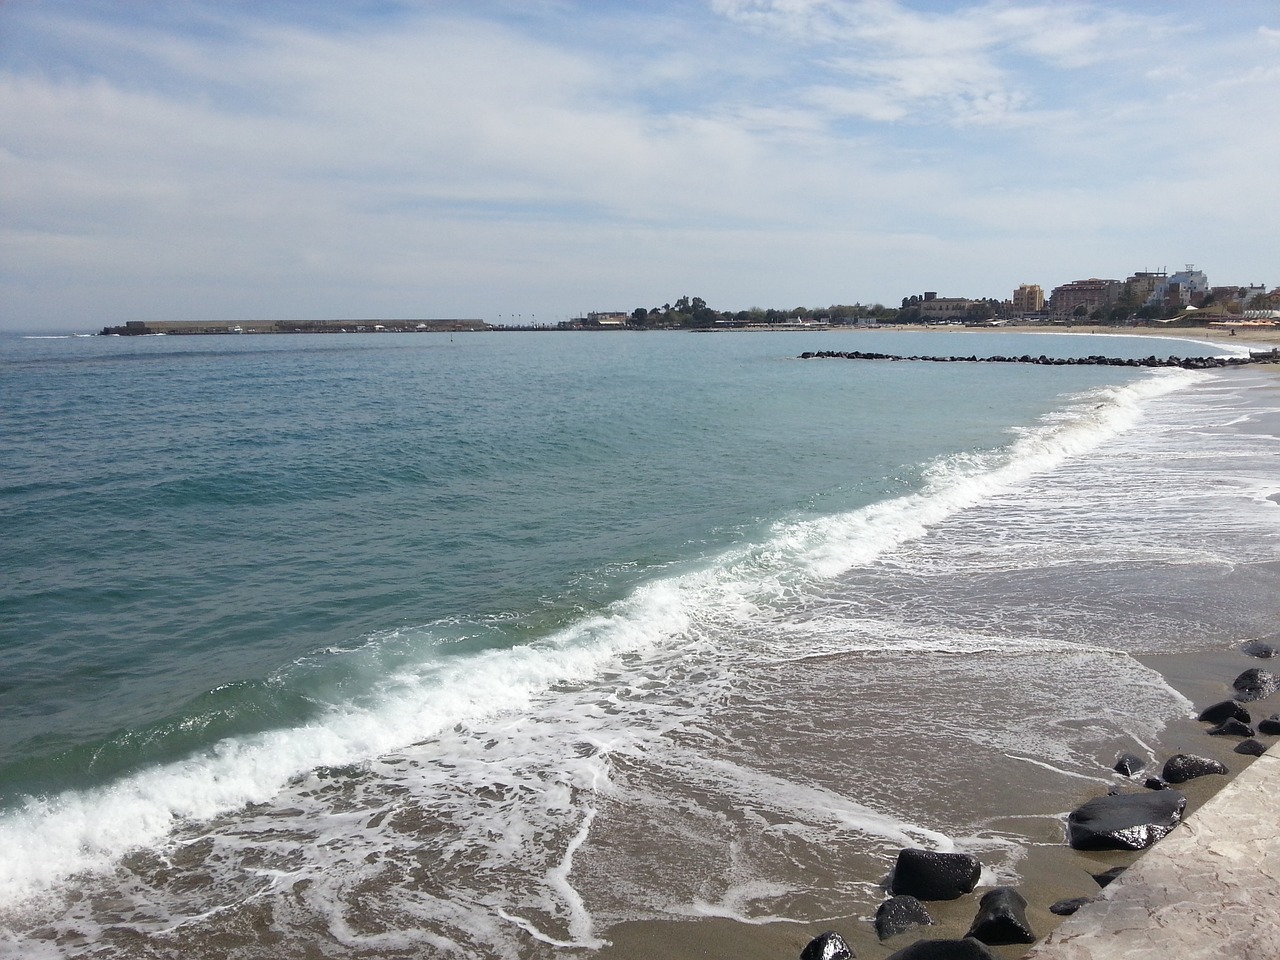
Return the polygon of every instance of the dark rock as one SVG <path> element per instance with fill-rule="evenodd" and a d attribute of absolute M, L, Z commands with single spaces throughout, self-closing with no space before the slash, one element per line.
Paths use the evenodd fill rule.
<path fill-rule="evenodd" d="M 894 895 L 910 895 L 922 900 L 951 900 L 973 891 L 982 870 L 979 861 L 969 854 L 936 852 L 913 848 L 900 851 L 892 876 L 889 892 Z"/>
<path fill-rule="evenodd" d="M 1267 750 L 1267 746 L 1254 739 L 1248 739 L 1242 741 L 1234 747 L 1234 752 L 1244 755 L 1257 757 L 1263 755 Z"/>
<path fill-rule="evenodd" d="M 802 951 L 800 955 L 800 960 L 852 960 L 856 957 L 856 953 L 847 943 L 842 936 L 834 931 L 827 931 L 810 941 Z"/>
<path fill-rule="evenodd" d="M 1233 698 L 1239 701 L 1246 702 L 1264 699 L 1274 693 L 1280 685 L 1275 675 L 1268 671 L 1257 668 L 1252 668 L 1240 674 L 1233 682 L 1233 687 L 1236 691 Z"/>
<path fill-rule="evenodd" d="M 1225 721 L 1209 729 L 1207 733 L 1214 736 L 1227 736 L 1250 737 L 1255 735 L 1254 729 L 1246 723 L 1233 718 Z"/>
<path fill-rule="evenodd" d="M 1259 722 L 1257 728 L 1259 732 L 1268 735 L 1275 735 L 1280 734 L 1280 714 L 1273 714 L 1273 715 Z"/>
<path fill-rule="evenodd" d="M 1180 822 L 1187 799 L 1180 793 L 1169 789 L 1151 792 L 1098 797 L 1089 801 L 1070 814 L 1067 821 L 1067 837 L 1071 848 L 1082 850 L 1127 849 L 1134 850 L 1144 849 L 1162 838 Z"/>
<path fill-rule="evenodd" d="M 997 960 L 996 955 L 980 942 L 970 937 L 961 940 L 943 939 L 919 941 L 891 954 L 886 960 Z"/>
<path fill-rule="evenodd" d="M 881 903 L 877 910 L 874 923 L 878 938 L 882 941 L 919 926 L 933 925 L 934 921 L 920 900 L 913 896 L 902 895 L 893 897 Z"/>
<path fill-rule="evenodd" d="M 1003 945 L 1019 943 L 1033 943 L 1037 938 L 1031 930 L 1025 915 L 1027 900 L 1013 887 L 997 887 L 984 894 L 979 903 L 979 909 L 967 935 L 990 945 Z"/>
<path fill-rule="evenodd" d="M 1277 656 L 1277 650 L 1269 644 L 1261 641 L 1251 641 L 1244 644 L 1241 649 L 1245 654 L 1255 658 L 1268 659 Z"/>
<path fill-rule="evenodd" d="M 1068 916 L 1072 915 L 1082 906 L 1093 901 L 1096 898 L 1088 897 L 1077 897 L 1068 899 L 1060 900 L 1050 905 L 1049 910 L 1056 915 L 1063 916 Z"/>
<path fill-rule="evenodd" d="M 1126 752 L 1119 755 L 1113 767 L 1115 771 L 1127 776 L 1132 776 L 1136 773 L 1140 772 L 1146 765 L 1146 761 L 1139 757 L 1131 753 Z"/>
<path fill-rule="evenodd" d="M 1126 868 L 1122 866 L 1116 866 L 1100 873 L 1091 875 L 1100 887 L 1106 887 L 1123 873 Z"/>
<path fill-rule="evenodd" d="M 1172 757 L 1165 763 L 1163 770 L 1163 779 L 1170 783 L 1179 784 L 1203 776 L 1213 774 L 1228 774 L 1227 768 L 1216 760 L 1192 755 L 1179 754 Z"/>
<path fill-rule="evenodd" d="M 1229 700 L 1216 703 L 1204 709 L 1198 716 L 1198 720 L 1211 723 L 1220 723 L 1230 719 L 1235 719 L 1247 724 L 1252 721 L 1248 710 L 1235 700 Z"/>
<path fill-rule="evenodd" d="M 1168 789 L 1168 785 L 1161 779 L 1157 777 L 1148 777 L 1144 782 L 1143 786 L 1150 790 L 1163 790 Z"/>

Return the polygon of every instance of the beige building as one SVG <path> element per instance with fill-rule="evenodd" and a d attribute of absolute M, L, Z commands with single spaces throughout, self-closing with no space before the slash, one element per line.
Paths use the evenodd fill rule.
<path fill-rule="evenodd" d="M 1079 315 L 1078 308 L 1084 307 L 1083 315 L 1088 316 L 1097 311 L 1106 312 L 1114 305 L 1125 285 L 1120 280 L 1091 278 L 1072 282 L 1057 287 L 1052 291 L 1050 314 L 1053 319 L 1070 319 Z"/>
<path fill-rule="evenodd" d="M 1045 305 L 1045 299 L 1042 287 L 1037 284 L 1022 284 L 1014 291 L 1011 303 L 1012 309 L 1017 314 L 1037 313 L 1043 310 Z"/>
<path fill-rule="evenodd" d="M 1155 301 L 1157 290 L 1167 283 L 1167 271 L 1149 272 L 1138 272 L 1126 279 L 1125 284 L 1125 290 L 1129 295 L 1131 302 L 1136 305 L 1142 305 Z"/>
<path fill-rule="evenodd" d="M 922 319 L 929 322 L 963 321 L 977 302 L 966 298 L 939 298 L 935 292 L 926 292 L 919 306 Z"/>

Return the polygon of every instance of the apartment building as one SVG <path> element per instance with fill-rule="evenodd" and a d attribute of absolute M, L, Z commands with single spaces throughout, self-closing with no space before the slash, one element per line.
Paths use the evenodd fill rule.
<path fill-rule="evenodd" d="M 1045 299 L 1043 288 L 1037 284 L 1021 284 L 1013 293 L 1011 304 L 1012 311 L 1016 314 L 1024 315 L 1042 311 L 1045 306 Z"/>
<path fill-rule="evenodd" d="M 1054 319 L 1070 319 L 1079 315 L 1088 316 L 1096 311 L 1107 312 L 1115 303 L 1125 286 L 1120 280 L 1092 278 L 1071 282 L 1054 288 L 1050 300 L 1050 316 Z M 1085 309 L 1081 312 L 1077 312 L 1080 307 Z"/>

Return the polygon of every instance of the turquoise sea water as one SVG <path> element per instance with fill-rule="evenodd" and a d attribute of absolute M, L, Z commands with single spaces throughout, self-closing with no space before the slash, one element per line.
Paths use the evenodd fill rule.
<path fill-rule="evenodd" d="M 415 955 L 524 956 L 600 946 L 616 921 L 703 915 L 812 917 L 837 898 L 867 896 L 885 857 L 905 840 L 980 850 L 1015 872 L 1020 838 L 991 829 L 992 807 L 956 805 L 928 783 L 983 772 L 1016 780 L 1029 763 L 1066 777 L 1098 777 L 1113 745 L 1138 743 L 1189 706 L 1153 674 L 1108 684 L 1117 658 L 1262 636 L 1276 611 L 1257 595 L 1277 551 L 1277 439 L 1264 427 L 1280 401 L 1265 372 L 1207 374 L 1094 367 L 798 361 L 802 350 L 861 349 L 898 353 L 1201 355 L 1214 348 L 1141 338 L 976 334 L 869 332 L 781 334 L 497 334 L 4 339 L 0 420 L 0 651 L 0 954 L 170 956 L 179 936 L 186 955 Z M 917 720 L 951 717 L 945 751 L 917 736 L 868 739 L 907 699 Z M 822 862 L 833 836 L 853 838 L 865 870 Z M 1053 775 L 1021 797 L 1028 811 L 1056 810 Z M 884 770 L 884 759 L 929 753 L 929 773 Z"/>

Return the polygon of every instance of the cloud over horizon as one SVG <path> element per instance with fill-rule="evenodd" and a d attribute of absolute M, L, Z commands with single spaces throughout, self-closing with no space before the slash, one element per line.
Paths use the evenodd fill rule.
<path fill-rule="evenodd" d="M 1006 297 L 1018 282 L 1056 283 L 1194 261 L 1216 282 L 1279 282 L 1268 229 L 1280 212 L 1272 160 L 1280 139 L 1280 11 L 1258 0 L 1212 11 L 1181 1 L 1152 14 L 1144 4 L 952 3 L 893 0 L 741 0 L 633 5 L 618 2 L 317 4 L 196 2 L 173 6 L 90 0 L 53 5 L 9 0 L 0 18 L 0 329 L 85 329 L 130 319 L 374 316 L 473 316 L 553 321 L 590 309 L 628 309 L 694 294 L 723 309 L 897 300 L 928 287 L 954 295 Z"/>

